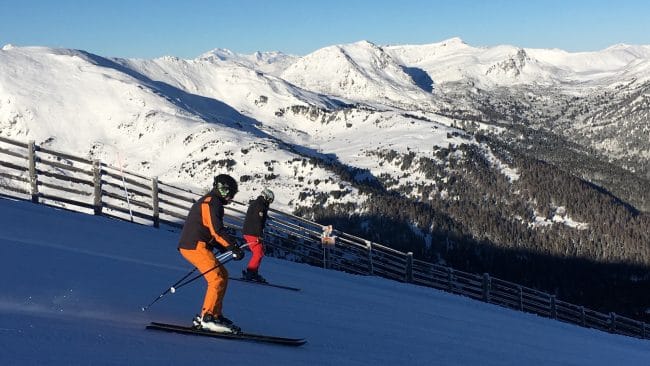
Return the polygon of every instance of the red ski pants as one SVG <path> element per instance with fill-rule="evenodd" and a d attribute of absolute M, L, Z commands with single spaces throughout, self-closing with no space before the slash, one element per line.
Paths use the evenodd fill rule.
<path fill-rule="evenodd" d="M 262 259 L 264 255 L 264 249 L 263 244 L 260 238 L 256 236 L 250 235 L 243 235 L 244 238 L 248 244 L 248 248 L 252 251 L 252 256 L 247 265 L 247 269 L 251 271 L 258 271 Z"/>
<path fill-rule="evenodd" d="M 222 315 L 222 306 L 228 282 L 228 273 L 225 267 L 221 266 L 215 269 L 212 269 L 219 264 L 211 250 L 207 249 L 206 244 L 200 241 L 197 245 L 196 249 L 187 249 L 181 248 L 180 252 L 183 257 L 197 268 L 203 276 L 207 283 L 207 287 L 202 309 L 201 316 L 207 313 L 217 316 Z"/>

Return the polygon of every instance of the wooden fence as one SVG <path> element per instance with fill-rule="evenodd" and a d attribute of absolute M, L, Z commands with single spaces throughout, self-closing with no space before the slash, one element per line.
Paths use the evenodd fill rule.
<path fill-rule="evenodd" d="M 559 300 L 552 295 L 493 277 L 488 274 L 472 274 L 447 267 L 414 259 L 412 253 L 404 253 L 334 229 L 335 242 L 323 245 L 323 226 L 297 216 L 271 209 L 265 235 L 269 255 L 330 269 L 365 275 L 372 275 L 442 290 L 490 303 L 582 326 L 639 338 L 650 339 L 650 330 L 646 323 L 612 313 L 606 314 Z M 97 160 L 90 160 L 38 146 L 33 142 L 26 143 L 0 137 L 0 194 L 11 197 L 86 213 L 114 217 L 145 225 L 181 227 L 189 208 L 202 194 L 161 182 L 156 178 L 152 178 L 106 165 Z M 240 231 L 247 206 L 236 201 L 226 207 L 225 224 L 236 232 Z"/>

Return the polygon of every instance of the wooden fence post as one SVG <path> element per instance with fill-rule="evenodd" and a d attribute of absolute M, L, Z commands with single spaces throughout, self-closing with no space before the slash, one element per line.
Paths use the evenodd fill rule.
<path fill-rule="evenodd" d="M 405 276 L 405 280 L 408 284 L 413 282 L 413 254 L 412 252 L 408 252 L 407 254 L 406 252 L 406 259 Z"/>
<path fill-rule="evenodd" d="M 101 175 L 101 162 L 98 160 L 93 160 L 93 180 L 94 190 L 93 199 L 94 215 L 102 215 L 102 198 Z"/>
<path fill-rule="evenodd" d="M 155 177 L 152 180 L 152 202 L 153 214 L 152 212 L 153 218 L 153 225 L 156 229 L 160 226 L 159 213 L 159 194 L 158 179 L 159 178 Z"/>
<path fill-rule="evenodd" d="M 325 269 L 329 269 L 328 263 L 329 257 L 329 247 L 325 245 L 320 245 L 322 246 L 323 256 L 323 268 Z"/>
<path fill-rule="evenodd" d="M 366 246 L 368 251 L 369 271 L 368 275 L 374 275 L 373 255 L 372 254 L 372 242 L 368 241 L 366 241 Z"/>
<path fill-rule="evenodd" d="M 610 312 L 609 324 L 609 328 L 610 332 L 616 332 L 616 322 L 617 316 L 615 312 Z"/>
<path fill-rule="evenodd" d="M 584 306 L 580 306 L 581 318 L 581 320 L 582 326 L 586 327 L 586 317 L 585 310 Z"/>
<path fill-rule="evenodd" d="M 550 315 L 552 319 L 557 319 L 557 306 L 556 299 L 555 295 L 550 295 Z"/>
<path fill-rule="evenodd" d="M 36 146 L 34 141 L 30 140 L 28 143 L 28 168 L 30 185 L 31 201 L 38 204 L 39 200 L 38 183 L 36 171 Z"/>
<path fill-rule="evenodd" d="M 483 276 L 482 286 L 483 292 L 483 300 L 488 303 L 490 302 L 490 301 L 491 279 L 489 273 L 484 273 Z"/>
<path fill-rule="evenodd" d="M 517 286 L 519 293 L 519 308 L 522 312 L 524 310 L 523 293 L 523 287 L 519 285 Z"/>
<path fill-rule="evenodd" d="M 453 293 L 453 268 L 449 267 L 446 267 L 447 269 L 448 290 L 448 291 Z"/>

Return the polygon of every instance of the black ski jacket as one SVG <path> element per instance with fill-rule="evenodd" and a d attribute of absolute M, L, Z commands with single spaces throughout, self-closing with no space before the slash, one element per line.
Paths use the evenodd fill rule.
<path fill-rule="evenodd" d="M 202 197 L 191 207 L 182 230 L 179 241 L 178 248 L 189 249 L 196 249 L 198 242 L 204 242 L 211 251 L 213 248 L 224 249 L 235 244 L 235 240 L 228 234 L 223 224 L 224 210 L 223 201 L 215 195 L 213 190 Z"/>
<path fill-rule="evenodd" d="M 249 202 L 249 205 L 242 230 L 242 235 L 250 235 L 260 237 L 262 236 L 266 221 L 268 217 L 268 211 L 269 205 L 265 199 L 260 195 L 258 198 Z"/>

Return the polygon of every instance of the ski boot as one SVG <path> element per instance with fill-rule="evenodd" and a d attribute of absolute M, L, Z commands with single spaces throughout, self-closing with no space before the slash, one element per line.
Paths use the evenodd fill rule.
<path fill-rule="evenodd" d="M 196 315 L 193 320 L 193 328 L 203 330 L 221 333 L 232 333 L 237 334 L 241 333 L 241 328 L 235 325 L 232 321 L 221 315 L 216 317 L 211 314 L 207 313 L 202 316 Z"/>
<path fill-rule="evenodd" d="M 247 269 L 242 271 L 242 278 L 248 281 L 258 282 L 263 283 L 267 283 L 267 280 L 260 275 L 257 271 Z"/>

